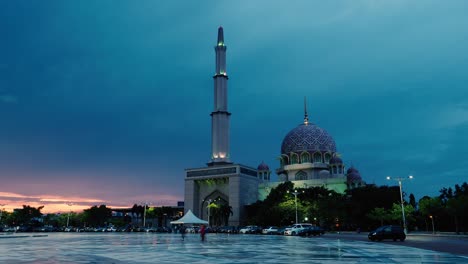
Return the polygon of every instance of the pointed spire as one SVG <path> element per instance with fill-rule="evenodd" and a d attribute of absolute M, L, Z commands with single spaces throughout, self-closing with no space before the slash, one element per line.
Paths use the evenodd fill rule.
<path fill-rule="evenodd" d="M 221 25 L 218 29 L 218 46 L 224 46 L 224 39 L 223 28 Z"/>
<path fill-rule="evenodd" d="M 304 97 L 304 124 L 307 125 L 308 125 L 309 121 L 307 110 L 306 101 L 306 97 Z"/>

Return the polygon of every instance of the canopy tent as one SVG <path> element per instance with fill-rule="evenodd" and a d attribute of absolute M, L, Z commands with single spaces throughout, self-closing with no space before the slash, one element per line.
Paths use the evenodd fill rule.
<path fill-rule="evenodd" d="M 172 224 L 208 224 L 208 222 L 197 217 L 193 214 L 191 210 L 187 210 L 189 211 L 181 218 L 177 220 L 169 222 Z"/>

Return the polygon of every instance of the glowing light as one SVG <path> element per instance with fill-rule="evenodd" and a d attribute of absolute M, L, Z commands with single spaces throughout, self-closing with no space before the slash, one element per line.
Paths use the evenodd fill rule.
<path fill-rule="evenodd" d="M 224 43 L 222 42 L 218 42 L 218 46 L 224 46 Z"/>

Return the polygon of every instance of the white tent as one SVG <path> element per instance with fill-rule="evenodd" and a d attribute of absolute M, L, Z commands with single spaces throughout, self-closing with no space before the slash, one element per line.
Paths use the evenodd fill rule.
<path fill-rule="evenodd" d="M 208 224 L 208 222 L 204 220 L 200 219 L 193 214 L 191 210 L 189 210 L 183 217 L 177 220 L 169 222 L 172 224 Z"/>

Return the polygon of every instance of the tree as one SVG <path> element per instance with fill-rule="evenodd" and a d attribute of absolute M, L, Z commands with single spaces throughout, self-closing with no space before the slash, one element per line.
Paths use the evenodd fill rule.
<path fill-rule="evenodd" d="M 409 196 L 409 204 L 413 206 L 413 208 L 416 208 L 417 207 L 416 200 L 414 194 L 411 193 Z"/>
<path fill-rule="evenodd" d="M 452 217 L 454 221 L 455 226 L 455 230 L 458 234 L 461 230 L 464 231 L 468 228 L 468 224 L 466 220 L 468 212 L 468 183 L 464 182 L 464 183 L 460 185 L 456 184 L 453 191 L 452 187 L 440 189 L 440 198 L 444 207 L 445 205 L 447 215 Z"/>
<path fill-rule="evenodd" d="M 227 226 L 228 225 L 229 217 L 233 215 L 232 207 L 227 204 L 222 204 L 220 207 L 221 212 L 222 220 L 223 225 Z"/>
<path fill-rule="evenodd" d="M 106 207 L 106 205 L 102 205 L 98 206 L 94 206 L 89 209 L 85 209 L 83 215 L 84 213 L 84 221 L 88 223 L 90 227 L 91 226 L 95 227 L 104 226 L 105 224 L 112 215 L 112 213 L 111 209 Z"/>
<path fill-rule="evenodd" d="M 447 205 L 448 213 L 454 217 L 455 225 L 455 232 L 459 235 L 460 231 L 464 232 L 467 225 L 464 219 L 466 219 L 467 214 L 468 210 L 468 195 L 461 195 L 448 200 Z"/>
<path fill-rule="evenodd" d="M 370 212 L 367 215 L 370 219 L 375 220 L 379 220 L 381 226 L 384 225 L 384 221 L 386 221 L 390 219 L 390 214 L 384 208 L 378 207 L 376 208 L 375 208 Z"/>
<path fill-rule="evenodd" d="M 415 221 L 414 214 L 415 209 L 412 205 L 408 204 L 404 206 L 406 225 L 409 226 Z M 401 204 L 395 203 L 394 203 L 392 208 L 390 212 L 390 218 L 396 221 L 402 220 L 402 211 Z M 402 221 L 400 225 L 403 225 Z"/>
<path fill-rule="evenodd" d="M 39 223 L 38 219 L 42 216 L 41 210 L 45 207 L 43 206 L 37 207 L 37 208 L 29 206 L 30 205 L 23 205 L 22 209 L 15 210 L 10 216 L 8 220 L 10 223 L 8 224 L 19 225 L 38 225 Z"/>

